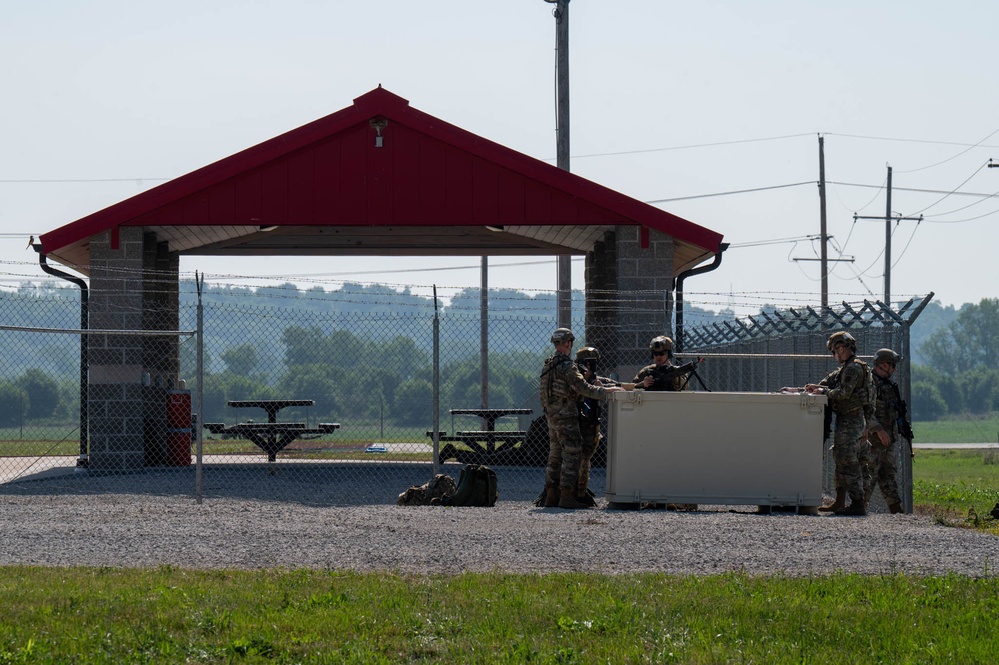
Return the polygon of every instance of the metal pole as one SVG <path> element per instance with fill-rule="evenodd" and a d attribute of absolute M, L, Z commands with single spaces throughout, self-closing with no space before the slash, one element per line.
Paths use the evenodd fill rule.
<path fill-rule="evenodd" d="M 76 465 L 82 469 L 89 468 L 89 336 L 84 334 L 80 337 L 79 406 L 79 432 L 80 436 L 79 455 Z M 32 245 L 39 254 L 39 264 L 43 271 L 77 285 L 80 289 L 81 302 L 80 311 L 80 331 L 87 331 L 89 327 L 89 287 L 84 280 L 57 269 L 47 264 L 47 257 L 41 250 L 41 245 Z"/>
<path fill-rule="evenodd" d="M 899 438 L 900 452 L 903 468 L 903 493 L 902 497 L 905 513 L 912 513 L 914 499 L 913 495 L 912 442 L 908 440 L 908 446 L 904 446 L 905 440 L 900 434 Z M 901 344 L 900 352 L 903 358 L 902 364 L 905 371 L 904 380 L 904 385 L 900 384 L 903 392 L 902 398 L 911 406 L 911 362 L 910 358 L 911 352 L 910 344 L 911 322 L 903 322 L 900 327 L 901 331 Z M 911 422 L 911 408 L 909 414 Z"/>
<path fill-rule="evenodd" d="M 196 406 L 197 418 L 195 432 L 196 462 L 196 503 L 201 505 L 203 494 L 202 490 L 203 456 L 203 429 L 204 417 L 203 413 L 204 371 L 203 355 L 204 351 L 204 327 L 202 293 L 203 276 L 199 276 L 196 271 L 197 309 L 197 330 L 196 363 L 197 385 Z"/>
<path fill-rule="evenodd" d="M 821 269 L 821 304 L 823 313 L 828 307 L 828 260 L 827 245 L 828 241 L 827 228 L 826 187 L 824 152 L 824 138 L 821 134 L 818 138 L 819 146 L 819 188 L 820 210 L 820 241 L 821 247 L 820 251 Z"/>
<path fill-rule="evenodd" d="M 488 256 L 481 256 L 480 292 L 480 354 L 481 408 L 488 408 L 489 401 L 488 396 Z"/>
<path fill-rule="evenodd" d="M 557 0 L 554 12 L 557 28 L 556 36 L 557 46 L 556 67 L 557 85 L 557 167 L 570 172 L 570 118 L 569 83 L 569 0 Z M 559 255 L 557 261 L 558 297 L 558 318 L 560 327 L 571 327 L 572 319 L 571 299 L 572 295 L 571 270 L 571 255 Z"/>
<path fill-rule="evenodd" d="M 885 263 L 884 286 L 884 301 L 890 308 L 891 304 L 891 280 L 890 276 L 891 270 L 891 218 L 892 214 L 891 209 L 892 185 L 892 167 L 888 165 L 887 169 L 886 210 L 885 221 L 886 225 L 885 232 Z"/>
<path fill-rule="evenodd" d="M 439 345 L 439 318 L 436 285 L 433 285 L 434 313 L 432 331 L 433 363 L 432 404 L 433 420 L 433 448 L 432 452 L 433 466 L 433 475 L 437 475 L 439 468 L 439 428 L 440 424 L 439 419 L 440 414 L 439 373 L 440 350 Z"/>

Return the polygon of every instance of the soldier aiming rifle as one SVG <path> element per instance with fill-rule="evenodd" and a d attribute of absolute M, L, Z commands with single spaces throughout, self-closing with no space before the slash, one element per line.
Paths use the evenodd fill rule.
<path fill-rule="evenodd" d="M 680 365 L 672 365 L 674 344 L 670 338 L 663 336 L 657 336 L 651 340 L 650 347 L 653 363 L 641 369 L 633 380 L 636 387 L 652 391 L 681 391 L 686 389 L 690 376 L 696 376 L 695 372 L 698 364 L 704 361 L 702 357 Z"/>

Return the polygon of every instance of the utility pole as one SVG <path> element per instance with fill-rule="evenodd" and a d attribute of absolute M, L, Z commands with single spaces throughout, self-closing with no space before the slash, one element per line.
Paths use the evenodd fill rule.
<path fill-rule="evenodd" d="M 821 288 L 821 304 L 823 313 L 828 307 L 828 256 L 827 245 L 828 241 L 827 228 L 826 187 L 824 152 L 824 137 L 819 135 L 818 139 L 819 147 L 819 188 L 820 210 L 820 242 Z"/>
<path fill-rule="evenodd" d="M 891 207 L 892 185 L 892 168 L 889 164 L 887 168 L 886 191 L 885 238 L 885 248 L 884 293 L 884 303 L 890 307 L 892 302 L 890 297 L 891 291 L 890 273 L 891 267 Z"/>
<path fill-rule="evenodd" d="M 556 32 L 557 124 L 557 167 L 570 172 L 569 63 L 569 0 L 544 0 L 550 4 L 554 4 L 553 15 L 556 20 Z M 557 259 L 558 289 L 557 294 L 558 321 L 560 327 L 571 327 L 571 298 L 572 294 L 571 273 L 571 255 L 559 255 Z"/>
<path fill-rule="evenodd" d="M 885 224 L 885 248 L 884 252 L 885 258 L 884 281 L 884 304 L 891 306 L 891 222 L 908 221 L 922 221 L 923 216 L 915 217 L 893 217 L 891 211 L 892 183 L 892 168 L 889 164 L 887 168 L 886 191 L 886 212 L 884 217 L 854 215 L 854 220 L 883 220 Z"/>
<path fill-rule="evenodd" d="M 830 261 L 837 262 L 853 262 L 853 258 L 847 258 L 829 259 L 827 246 L 830 239 L 827 230 L 826 191 L 824 152 L 824 138 L 820 134 L 818 138 L 819 144 L 819 188 L 820 210 L 820 241 L 821 247 L 819 259 L 811 258 L 793 258 L 792 261 L 819 261 L 821 274 L 821 298 L 822 312 L 828 308 L 828 276 L 829 272 L 828 265 Z"/>

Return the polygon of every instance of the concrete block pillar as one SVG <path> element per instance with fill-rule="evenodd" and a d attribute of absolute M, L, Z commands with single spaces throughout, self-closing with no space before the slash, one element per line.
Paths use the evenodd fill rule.
<path fill-rule="evenodd" d="M 168 390 L 175 388 L 179 370 L 179 340 L 174 334 L 160 337 L 153 336 L 143 337 L 143 358 L 144 378 L 149 377 L 143 389 L 144 451 L 146 466 L 159 466 L 167 463 L 167 413 L 165 408 Z M 153 234 L 145 234 L 143 238 L 143 330 L 177 330 L 179 325 L 179 256 L 168 252 L 167 243 L 157 241 Z"/>
<path fill-rule="evenodd" d="M 674 242 L 671 236 L 637 226 L 618 227 L 598 243 L 587 259 L 587 337 L 609 360 L 603 367 L 616 372 L 622 380 L 629 381 L 639 369 L 648 363 L 648 342 L 657 335 L 672 335 L 672 302 Z M 616 327 L 615 338 L 600 339 L 600 345 L 595 342 L 601 334 L 611 335 L 610 330 Z M 616 323 L 600 334 L 601 323 Z M 590 306 L 596 307 L 594 318 L 590 318 Z"/>
<path fill-rule="evenodd" d="M 617 271 L 616 236 L 613 231 L 608 231 L 604 236 L 585 257 L 585 278 L 586 316 L 585 325 L 586 343 L 598 349 L 601 356 L 599 372 L 607 375 L 620 364 L 619 341 L 617 326 Z"/>
<path fill-rule="evenodd" d="M 114 473 L 134 471 L 165 462 L 166 402 L 167 390 L 175 386 L 177 377 L 177 340 L 175 336 L 158 337 L 109 333 L 89 336 L 89 390 L 90 438 L 89 467 L 94 473 Z M 140 227 L 120 227 L 91 237 L 90 329 L 132 331 L 156 329 L 176 330 L 179 260 Z"/>

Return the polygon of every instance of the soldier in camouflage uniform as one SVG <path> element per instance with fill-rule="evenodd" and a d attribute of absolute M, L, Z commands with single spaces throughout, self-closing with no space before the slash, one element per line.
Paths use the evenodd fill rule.
<path fill-rule="evenodd" d="M 879 486 L 891 513 L 902 513 L 902 504 L 898 489 L 895 443 L 899 438 L 898 424 L 901 399 L 898 386 L 891 378 L 901 357 L 891 349 L 884 348 L 877 351 L 874 357 L 873 377 L 876 394 L 875 414 L 868 427 L 868 438 L 871 448 L 871 454 L 868 461 L 868 484 L 866 490 L 866 495 L 869 502 L 875 485 Z"/>
<path fill-rule="evenodd" d="M 558 328 L 552 335 L 551 340 L 555 347 L 555 354 L 545 361 L 539 384 L 540 401 L 548 423 L 550 443 L 549 456 L 545 482 L 545 507 L 586 508 L 586 504 L 578 502 L 576 496 L 583 443 L 579 420 L 578 400 L 583 396 L 605 401 L 609 393 L 624 390 L 619 387 L 601 387 L 588 384 L 570 357 L 574 340 L 573 332 L 566 328 Z"/>
<path fill-rule="evenodd" d="M 681 391 L 686 389 L 689 377 L 689 372 L 678 371 L 677 367 L 672 364 L 674 343 L 669 337 L 657 336 L 650 341 L 650 352 L 654 362 L 640 370 L 633 381 L 637 387 L 652 391 Z"/>
<path fill-rule="evenodd" d="M 577 502 L 595 505 L 592 495 L 588 490 L 588 484 L 592 458 L 603 437 L 600 428 L 601 405 L 599 400 L 589 397 L 581 397 L 578 403 L 580 428 L 582 439 L 582 445 L 577 492 Z M 599 353 L 595 347 L 583 347 L 576 354 L 576 366 L 588 384 L 596 386 L 618 386 L 617 382 L 605 377 L 599 377 L 596 373 L 596 366 L 599 359 Z"/>
<path fill-rule="evenodd" d="M 868 445 L 866 438 L 867 420 L 873 418 L 873 386 L 870 371 L 866 364 L 856 358 L 856 339 L 847 332 L 839 331 L 829 337 L 827 346 L 841 366 L 817 384 L 809 384 L 804 387 L 808 393 L 827 395 L 831 409 L 835 415 L 835 429 L 833 450 L 838 486 L 842 486 L 851 499 L 850 505 L 840 507 L 833 512 L 838 515 L 853 515 L 862 516 L 867 514 L 864 472 L 861 461 Z"/>

